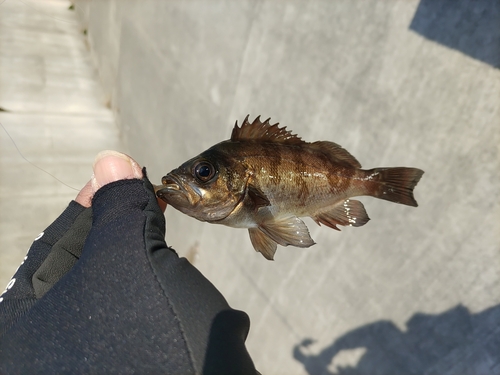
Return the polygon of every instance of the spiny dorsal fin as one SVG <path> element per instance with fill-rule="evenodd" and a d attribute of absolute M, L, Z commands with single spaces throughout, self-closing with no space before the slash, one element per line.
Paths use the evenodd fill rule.
<path fill-rule="evenodd" d="M 248 114 L 240 128 L 236 120 L 236 122 L 231 135 L 231 141 L 255 140 L 291 144 L 296 144 L 305 143 L 301 138 L 286 130 L 286 127 L 280 128 L 278 127 L 279 123 L 272 125 L 269 123 L 270 117 L 262 123 L 259 115 L 251 124 L 248 120 L 249 116 Z"/>
<path fill-rule="evenodd" d="M 311 146 L 321 151 L 328 156 L 336 161 L 341 164 L 345 164 L 352 167 L 357 168 L 361 168 L 361 165 L 357 159 L 353 156 L 346 150 L 339 145 L 335 143 L 327 141 L 318 141 L 311 143 Z"/>

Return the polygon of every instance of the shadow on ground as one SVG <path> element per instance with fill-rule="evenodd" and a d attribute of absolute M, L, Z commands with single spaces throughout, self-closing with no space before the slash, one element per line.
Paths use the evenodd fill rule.
<path fill-rule="evenodd" d="M 409 28 L 426 38 L 462 52 L 473 58 L 480 60 L 495 67 L 500 69 L 500 0 L 421 0 Z"/>
<path fill-rule="evenodd" d="M 471 314 L 462 304 L 458 306 L 438 315 L 432 315 L 417 313 L 407 322 L 407 331 L 402 331 L 390 321 L 381 321 L 366 325 L 351 331 L 337 339 L 330 345 L 315 355 L 306 354 L 306 349 L 315 342 L 307 338 L 293 348 L 293 357 L 302 364 L 310 375 L 340 374 L 344 375 L 409 374 L 500 374 L 500 304 L 476 314 Z M 332 369 L 332 362 L 341 351 L 358 349 L 364 347 L 363 354 L 355 366 L 338 366 Z"/>

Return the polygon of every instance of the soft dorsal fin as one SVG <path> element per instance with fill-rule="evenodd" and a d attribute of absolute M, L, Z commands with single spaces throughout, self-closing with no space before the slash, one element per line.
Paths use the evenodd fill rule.
<path fill-rule="evenodd" d="M 361 165 L 357 159 L 353 156 L 346 150 L 339 145 L 335 143 L 327 141 L 318 141 L 311 143 L 311 146 L 321 151 L 325 154 L 339 163 L 347 165 L 356 168 L 361 168 Z"/>
<path fill-rule="evenodd" d="M 256 140 L 280 143 L 295 144 L 305 143 L 301 138 L 286 130 L 286 127 L 280 128 L 278 127 L 279 123 L 272 125 L 269 123 L 270 117 L 262 123 L 259 116 L 251 123 L 248 121 L 249 115 L 247 115 L 240 128 L 236 120 L 236 122 L 231 135 L 231 141 Z"/>

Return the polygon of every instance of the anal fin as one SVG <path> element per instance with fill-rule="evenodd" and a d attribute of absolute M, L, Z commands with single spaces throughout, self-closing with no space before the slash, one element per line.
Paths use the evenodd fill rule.
<path fill-rule="evenodd" d="M 363 205 L 360 201 L 348 199 L 332 208 L 330 211 L 324 212 L 312 217 L 318 224 L 322 224 L 334 229 L 340 230 L 336 225 L 360 227 L 364 225 L 370 220 Z"/>
<path fill-rule="evenodd" d="M 261 253 L 265 258 L 269 260 L 273 260 L 277 247 L 277 243 L 264 233 L 258 228 L 250 228 L 249 231 L 250 239 L 255 250 Z"/>

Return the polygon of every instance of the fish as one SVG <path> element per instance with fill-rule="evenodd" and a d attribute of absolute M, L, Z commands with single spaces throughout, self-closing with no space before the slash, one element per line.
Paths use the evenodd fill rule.
<path fill-rule="evenodd" d="M 317 224 L 340 230 L 338 226 L 361 227 L 370 220 L 362 203 L 351 198 L 359 196 L 369 196 L 413 207 L 418 206 L 413 194 L 413 190 L 424 173 L 421 169 L 404 167 L 362 169 L 358 160 L 338 144 L 328 141 L 307 142 L 278 123 L 270 125 L 270 118 L 262 122 L 259 115 L 250 123 L 247 115 L 241 126 L 236 122 L 230 138 L 211 147 L 162 177 L 162 185 L 155 187 L 156 196 L 183 213 L 204 222 L 248 229 L 251 242 L 255 250 L 269 260 L 273 260 L 278 245 L 306 248 L 315 244 L 306 225 L 300 218 L 310 216 Z"/>

